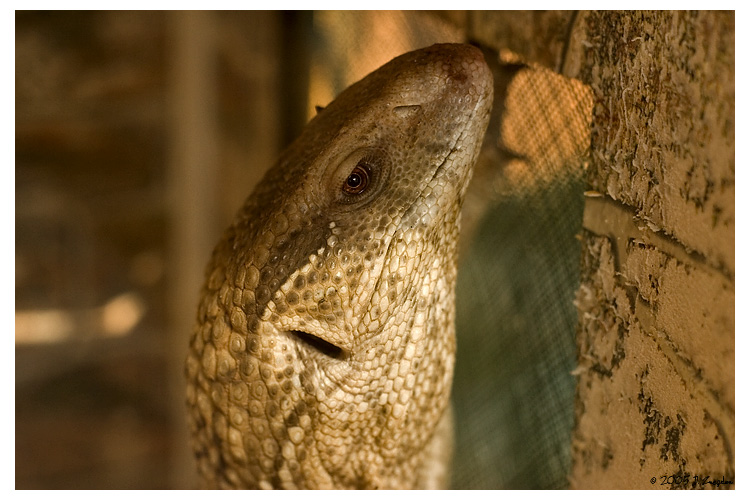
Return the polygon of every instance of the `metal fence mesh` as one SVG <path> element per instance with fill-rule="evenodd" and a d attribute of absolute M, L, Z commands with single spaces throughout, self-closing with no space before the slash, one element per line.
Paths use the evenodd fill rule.
<path fill-rule="evenodd" d="M 461 258 L 457 291 L 457 320 L 458 352 L 453 397 L 457 423 L 453 486 L 457 488 L 565 488 L 570 464 L 570 434 L 573 424 L 575 348 L 576 312 L 573 301 L 579 278 L 580 247 L 575 235 L 580 231 L 583 206 L 583 153 L 587 150 L 592 100 L 587 86 L 544 69 L 525 67 L 517 72 L 507 87 L 497 146 L 512 158 L 500 164 L 480 165 L 476 181 L 486 183 L 488 169 L 495 169 L 494 189 L 481 191 L 487 208 Z"/>

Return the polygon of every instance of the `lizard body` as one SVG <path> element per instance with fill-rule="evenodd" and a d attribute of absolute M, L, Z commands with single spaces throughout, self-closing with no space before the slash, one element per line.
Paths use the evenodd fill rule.
<path fill-rule="evenodd" d="M 347 89 L 313 119 L 261 181 L 215 249 L 208 268 L 186 366 L 191 429 L 200 473 L 207 488 L 412 488 L 445 487 L 452 439 L 449 405 L 455 351 L 454 298 L 459 211 L 487 124 L 492 100 L 492 77 L 479 50 L 467 45 L 444 44 L 401 55 Z"/>

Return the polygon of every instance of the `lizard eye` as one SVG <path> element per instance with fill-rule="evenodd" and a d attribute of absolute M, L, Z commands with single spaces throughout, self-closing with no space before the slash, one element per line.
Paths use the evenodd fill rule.
<path fill-rule="evenodd" d="M 370 183 L 371 173 L 371 169 L 364 161 L 360 161 L 354 168 L 348 176 L 343 185 L 342 188 L 345 193 L 349 195 L 357 195 L 363 193 L 368 187 Z"/>
<path fill-rule="evenodd" d="M 326 190 L 328 198 L 338 206 L 350 206 L 346 210 L 361 206 L 376 198 L 387 178 L 389 170 L 388 157 L 382 149 L 371 147 L 360 148 L 348 153 L 343 159 L 335 158 L 330 161 L 331 169 L 325 172 L 326 180 L 322 185 Z"/>

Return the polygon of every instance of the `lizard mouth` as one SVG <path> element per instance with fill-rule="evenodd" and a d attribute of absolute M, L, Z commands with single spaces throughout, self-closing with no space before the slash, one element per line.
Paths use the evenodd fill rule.
<path fill-rule="evenodd" d="M 312 334 L 298 330 L 289 330 L 289 335 L 296 339 L 306 347 L 329 358 L 336 359 L 341 359 L 345 357 L 346 353 L 342 348 L 335 345 Z"/>
<path fill-rule="evenodd" d="M 450 162 L 461 149 L 458 145 L 465 139 L 472 129 L 471 123 L 472 124 L 476 123 L 476 118 L 482 108 L 486 104 L 486 99 L 480 97 L 477 101 L 469 114 L 469 118 L 467 122 L 454 139 L 449 151 L 431 177 L 430 182 L 434 181 L 437 177 L 444 176 Z M 470 177 L 465 180 L 467 185 Z M 465 189 L 465 184 L 460 189 Z M 470 161 L 469 165 L 474 165 Z"/>

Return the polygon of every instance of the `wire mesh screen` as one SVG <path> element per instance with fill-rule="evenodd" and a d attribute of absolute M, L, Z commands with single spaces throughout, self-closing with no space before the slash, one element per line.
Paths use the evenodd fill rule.
<path fill-rule="evenodd" d="M 479 164 L 474 189 L 481 189 L 486 208 L 461 259 L 457 289 L 457 321 L 458 351 L 453 393 L 456 421 L 457 452 L 454 461 L 454 488 L 565 488 L 570 464 L 570 434 L 573 424 L 574 379 L 576 310 L 572 302 L 578 285 L 580 248 L 576 237 L 581 227 L 584 183 L 582 154 L 588 146 L 591 96 L 586 86 L 543 69 L 526 67 L 516 72 L 506 90 L 500 122 L 499 148 L 510 156 L 504 163 Z"/>

